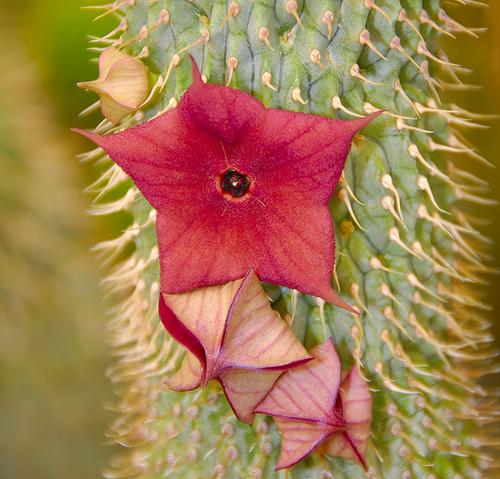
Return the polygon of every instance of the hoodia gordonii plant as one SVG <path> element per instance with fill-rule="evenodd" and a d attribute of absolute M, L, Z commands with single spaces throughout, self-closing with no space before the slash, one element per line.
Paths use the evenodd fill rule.
<path fill-rule="evenodd" d="M 108 372 L 118 392 L 117 418 L 108 431 L 109 438 L 125 448 L 105 472 L 106 478 L 359 478 L 474 478 L 493 473 L 489 434 L 493 404 L 477 379 L 490 371 L 486 308 L 475 296 L 487 267 L 483 265 L 485 239 L 475 228 L 474 219 L 460 211 L 460 201 L 488 202 L 477 194 L 485 188 L 482 179 L 455 166 L 453 155 L 464 154 L 472 161 L 485 162 L 469 145 L 457 128 L 476 125 L 477 116 L 441 101 L 444 84 L 459 81 L 460 67 L 450 62 L 437 43 L 440 34 L 453 35 L 469 31 L 447 15 L 438 1 L 403 2 L 363 0 L 335 1 L 165 1 L 129 0 L 97 7 L 120 18 L 116 29 L 95 43 L 100 44 L 99 80 L 80 85 L 98 93 L 105 119 L 89 137 L 108 152 L 117 164 L 110 163 L 99 147 L 82 157 L 109 166 L 90 189 L 99 193 L 94 214 L 129 211 L 132 224 L 115 239 L 95 246 L 107 263 L 123 260 L 104 281 L 118 302 L 110 326 L 116 363 Z M 228 213 L 192 209 L 206 159 L 215 156 L 213 137 L 218 139 L 228 167 L 211 184 L 232 205 Z M 315 215 L 303 198 L 319 194 L 318 216 L 335 185 L 329 208 L 336 232 L 335 269 L 328 269 L 334 240 L 324 215 L 318 222 L 326 230 L 314 235 L 303 215 Z M 266 313 L 257 277 L 265 281 L 266 294 L 292 330 L 278 335 L 279 349 L 268 348 L 257 358 L 248 350 L 272 343 L 268 335 L 285 327 Z M 224 235 L 239 219 L 230 212 L 251 194 L 262 220 L 251 219 L 238 234 Z M 233 166 L 259 155 L 262 184 Z M 265 176 L 267 162 L 278 161 L 277 150 L 284 157 L 305 160 Z M 242 371 L 267 369 L 273 377 L 257 384 L 237 376 Z M 262 232 L 267 219 L 283 237 L 283 246 Z M 274 257 L 274 266 L 251 259 L 264 248 Z M 244 308 L 259 312 L 267 327 L 256 328 Z M 312 442 L 311 424 L 332 427 Z M 196 228 L 208 222 L 222 227 L 203 236 Z M 329 271 L 334 289 L 316 281 L 325 270 Z M 268 180 L 267 196 L 273 204 L 261 200 L 257 189 Z M 214 248 L 205 248 L 216 234 L 223 239 Z M 237 158 L 234 138 L 246 145 Z M 187 238 L 173 229 L 184 221 Z M 199 156 L 200 170 L 186 169 Z M 341 171 L 351 137 L 353 141 L 345 168 Z M 311 157 L 321 157 L 315 171 Z M 288 358 L 271 358 L 279 350 Z"/>

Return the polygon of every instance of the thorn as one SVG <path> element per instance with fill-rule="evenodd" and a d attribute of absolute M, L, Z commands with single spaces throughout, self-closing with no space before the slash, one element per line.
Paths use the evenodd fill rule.
<path fill-rule="evenodd" d="M 331 40 L 333 31 L 333 27 L 332 27 L 334 19 L 334 13 L 330 10 L 325 10 L 322 16 L 322 22 L 327 26 L 328 40 Z"/>
<path fill-rule="evenodd" d="M 387 61 L 387 59 L 373 43 L 372 44 L 370 33 L 366 28 L 365 30 L 364 30 L 360 33 L 359 40 L 360 44 L 365 45 L 369 48 L 377 55 L 382 59 Z"/>
<path fill-rule="evenodd" d="M 437 272 L 441 272 L 452 276 L 458 279 L 462 278 L 457 271 L 442 258 L 443 262 L 441 263 L 437 261 L 425 252 L 420 242 L 414 241 L 412 244 L 412 248 L 414 252 L 426 260 L 433 265 L 433 269 Z"/>
<path fill-rule="evenodd" d="M 351 76 L 359 79 L 371 85 L 378 86 L 382 86 L 385 84 L 378 82 L 376 82 L 367 78 L 360 73 L 360 69 L 358 64 L 353 64 L 350 69 L 350 74 Z"/>
<path fill-rule="evenodd" d="M 403 394 L 418 394 L 418 392 L 416 391 L 403 388 L 397 385 L 388 377 L 384 375 L 383 370 L 383 363 L 377 361 L 374 368 L 376 373 L 381 377 L 382 381 L 387 388 L 395 392 Z"/>
<path fill-rule="evenodd" d="M 372 317 L 372 316 L 369 310 L 366 305 L 365 305 L 361 299 L 360 294 L 360 288 L 358 284 L 354 283 L 352 283 L 350 289 L 351 294 L 355 301 L 358 306 L 370 317 Z"/>
<path fill-rule="evenodd" d="M 453 63 L 449 62 L 438 57 L 433 54 L 428 50 L 425 42 L 421 40 L 418 44 L 417 49 L 418 54 L 422 54 L 435 61 L 443 65 L 458 67 L 460 65 Z"/>
<path fill-rule="evenodd" d="M 429 222 L 440 229 L 447 234 L 452 238 L 454 238 L 453 233 L 447 229 L 444 223 L 437 213 L 435 213 L 431 216 L 428 211 L 424 204 L 420 204 L 417 208 L 417 217 L 425 220 Z"/>
<path fill-rule="evenodd" d="M 387 195 L 382 197 L 381 202 L 382 207 L 386 210 L 406 229 L 407 229 L 406 225 L 404 223 L 403 219 L 399 216 L 394 207 L 394 200 L 392 196 Z"/>
<path fill-rule="evenodd" d="M 85 6 L 81 8 L 88 9 L 107 9 L 106 11 L 96 17 L 93 21 L 97 21 L 108 15 L 116 12 L 122 7 L 127 5 L 131 6 L 135 6 L 135 0 L 124 0 L 120 2 L 116 1 L 111 4 L 104 5 L 100 6 Z"/>
<path fill-rule="evenodd" d="M 402 9 L 399 14 L 398 19 L 399 22 L 405 22 L 417 35 L 421 40 L 425 40 L 424 39 L 418 28 L 415 25 L 409 18 L 407 14 L 406 10 Z"/>
<path fill-rule="evenodd" d="M 133 58 L 140 59 L 149 57 L 150 53 L 149 47 L 147 46 L 145 46 L 138 55 L 137 55 Z"/>
<path fill-rule="evenodd" d="M 379 258 L 375 256 L 373 256 L 370 260 L 370 264 L 372 268 L 377 270 L 377 269 L 385 271 L 389 273 L 400 275 L 403 275 L 404 273 L 389 268 L 383 265 Z"/>
<path fill-rule="evenodd" d="M 398 229 L 394 227 L 389 230 L 389 239 L 397 244 L 403 249 L 412 255 L 419 259 L 423 260 L 424 259 L 406 245 L 402 241 L 400 237 Z"/>
<path fill-rule="evenodd" d="M 84 117 L 100 108 L 100 100 L 98 100 L 92 104 L 79 113 L 79 117 Z"/>
<path fill-rule="evenodd" d="M 226 82 L 226 87 L 227 85 L 228 87 L 231 82 L 233 75 L 234 71 L 237 69 L 238 65 L 238 61 L 236 57 L 232 56 L 227 60 L 228 70 L 228 78 Z"/>
<path fill-rule="evenodd" d="M 407 309 L 397 298 L 392 292 L 389 287 L 386 283 L 382 283 L 380 289 L 381 292 L 383 296 L 385 296 L 402 308 L 403 310 L 407 311 Z"/>
<path fill-rule="evenodd" d="M 210 34 L 209 30 L 205 28 L 201 32 L 201 34 L 199 38 L 190 44 L 189 44 L 182 48 L 177 52 L 177 56 L 184 52 L 202 43 L 204 44 L 208 44 L 210 40 Z"/>
<path fill-rule="evenodd" d="M 220 28 L 224 27 L 227 22 L 228 22 L 230 18 L 233 18 L 239 15 L 240 11 L 240 7 L 238 3 L 233 1 L 229 3 L 226 15 L 221 23 Z"/>
<path fill-rule="evenodd" d="M 262 84 L 267 87 L 274 91 L 278 91 L 276 87 L 272 85 L 271 80 L 272 82 L 272 75 L 271 73 L 266 71 L 266 72 L 263 73 L 261 77 Z"/>
<path fill-rule="evenodd" d="M 423 9 L 420 15 L 420 19 L 421 23 L 430 25 L 432 28 L 439 32 L 451 37 L 451 38 L 455 39 L 456 37 L 451 33 L 445 29 L 444 29 L 439 25 L 431 19 L 427 11 Z"/>
<path fill-rule="evenodd" d="M 364 203 L 359 200 L 355 195 L 352 190 L 345 176 L 345 171 L 343 171 L 340 178 L 340 182 L 345 188 L 353 199 L 355 201 L 362 206 L 364 206 Z"/>
<path fill-rule="evenodd" d="M 437 143 L 431 138 L 433 137 L 429 137 L 428 140 L 428 146 L 431 152 L 432 151 L 444 151 L 454 153 L 469 153 L 473 151 L 475 151 L 471 148 L 465 148 L 461 146 L 451 146 Z"/>
<path fill-rule="evenodd" d="M 448 16 L 446 12 L 442 9 L 439 9 L 438 16 L 439 20 L 443 22 L 447 25 L 449 29 L 458 32 L 463 32 L 468 34 L 472 36 L 476 39 L 480 37 L 475 33 L 474 29 L 468 28 L 461 24 L 457 21 Z M 484 29 L 477 29 L 481 31 Z"/>
<path fill-rule="evenodd" d="M 160 75 L 155 83 L 152 88 L 150 93 L 146 99 L 138 108 L 142 108 L 148 104 L 152 99 L 157 92 L 162 90 L 164 83 L 163 77 Z"/>
<path fill-rule="evenodd" d="M 406 124 L 401 118 L 397 118 L 396 121 L 396 128 L 400 131 L 404 129 L 414 131 L 430 134 L 435 133 L 431 130 L 428 130 Z"/>
<path fill-rule="evenodd" d="M 305 105 L 308 103 L 308 100 L 304 100 L 301 95 L 301 91 L 299 87 L 296 87 L 292 89 L 291 94 L 293 101 L 300 103 L 300 104 Z"/>
<path fill-rule="evenodd" d="M 414 328 L 417 336 L 422 338 L 430 344 L 434 346 L 437 353 L 444 362 L 449 366 L 449 362 L 444 353 L 444 349 L 441 343 L 436 340 L 431 333 L 426 330 L 418 321 L 416 316 L 412 311 L 408 317 L 409 324 Z"/>
<path fill-rule="evenodd" d="M 416 144 L 410 143 L 408 147 L 408 151 L 411 157 L 416 159 L 420 161 L 431 173 L 431 174 L 436 176 L 440 178 L 444 181 L 452 185 L 454 185 L 450 178 L 433 165 L 427 162 L 420 153 Z"/>
<path fill-rule="evenodd" d="M 321 67 L 322 68 L 324 68 L 324 66 L 321 62 L 321 54 L 319 50 L 317 49 L 312 49 L 310 53 L 309 58 L 312 63 L 317 65 Z"/>
<path fill-rule="evenodd" d="M 435 86 L 439 86 L 439 83 L 431 77 L 428 66 L 428 62 L 429 61 L 425 60 L 421 62 L 420 67 L 420 71 L 423 77 L 426 81 L 427 83 L 438 103 L 441 103 L 441 101 L 438 93 Z"/>
<path fill-rule="evenodd" d="M 353 351 L 353 356 L 360 374 L 365 381 L 369 382 L 367 378 L 363 375 L 362 370 L 364 366 L 362 359 L 363 354 L 361 344 L 361 338 L 363 335 L 362 330 L 359 325 L 354 325 L 351 329 L 351 336 L 355 342 L 356 346 Z"/>
<path fill-rule="evenodd" d="M 498 204 L 498 201 L 496 200 L 486 198 L 473 194 L 464 192 L 464 191 L 456 187 L 455 192 L 456 197 L 458 200 L 469 201 L 467 202 L 488 206 L 494 206 Z"/>
<path fill-rule="evenodd" d="M 390 17 L 382 8 L 375 4 L 374 0 L 364 0 L 364 4 L 366 8 L 375 10 L 387 19 L 388 22 L 392 24 L 392 21 Z"/>
<path fill-rule="evenodd" d="M 160 87 L 159 92 L 162 92 L 167 83 L 174 68 L 176 68 L 179 64 L 181 59 L 179 54 L 175 53 L 172 57 L 170 61 L 168 66 L 167 71 Z"/>
<path fill-rule="evenodd" d="M 400 197 L 398 191 L 394 185 L 392 179 L 393 178 L 387 173 L 382 176 L 381 181 L 382 186 L 392 192 L 396 201 L 397 212 L 401 221 L 401 222 L 405 229 L 407 229 L 402 212 Z"/>
<path fill-rule="evenodd" d="M 394 90 L 402 95 L 405 100 L 409 103 L 412 108 L 416 113 L 419 118 L 420 115 L 418 110 L 416 107 L 415 103 L 411 100 L 402 87 L 399 79 L 394 80 Z"/>
<path fill-rule="evenodd" d="M 367 231 L 366 229 L 362 227 L 357 218 L 353 210 L 351 202 L 350 202 L 348 194 L 347 193 L 345 188 L 339 190 L 338 195 L 339 199 L 345 204 L 350 214 L 350 215 L 357 226 L 363 231 Z"/>
<path fill-rule="evenodd" d="M 400 38 L 398 36 L 394 36 L 389 45 L 391 49 L 395 49 L 399 51 L 402 55 L 416 67 L 419 72 L 420 70 L 420 66 L 406 50 L 402 47 Z"/>
<path fill-rule="evenodd" d="M 365 116 L 366 115 L 361 115 L 353 112 L 342 105 L 341 101 L 339 96 L 334 96 L 332 99 L 332 106 L 335 110 L 339 109 L 344 112 L 352 116 L 360 118 L 364 118 Z"/>
<path fill-rule="evenodd" d="M 259 28 L 258 37 L 262 42 L 264 42 L 267 47 L 272 51 L 274 51 L 274 50 L 271 44 L 270 45 L 269 36 L 270 34 L 268 28 L 264 27 Z"/>
<path fill-rule="evenodd" d="M 419 189 L 426 192 L 431 202 L 435 208 L 439 211 L 449 215 L 450 213 L 447 211 L 441 208 L 437 203 L 432 192 L 432 190 L 428 181 L 426 177 L 420 174 L 417 180 L 417 185 Z"/>
<path fill-rule="evenodd" d="M 325 340 L 328 338 L 327 329 L 324 311 L 325 302 L 326 301 L 321 298 L 316 297 L 316 303 L 319 309 L 319 317 L 322 324 L 323 330 L 323 339 Z"/>
<path fill-rule="evenodd" d="M 451 314 L 442 307 L 428 302 L 423 300 L 419 292 L 415 292 L 413 298 L 414 303 L 425 307 L 434 311 L 440 315 L 446 320 L 446 324 L 449 330 L 455 334 L 459 338 L 465 342 L 468 346 L 474 346 L 474 342 L 472 340 L 475 335 L 468 333 L 461 328 Z"/>
<path fill-rule="evenodd" d="M 124 197 L 112 202 L 97 205 L 87 212 L 90 214 L 93 215 L 105 215 L 110 214 L 121 211 L 128 210 L 132 205 L 136 198 L 137 192 L 136 188 L 130 188 L 127 192 Z"/>
<path fill-rule="evenodd" d="M 446 302 L 443 298 L 438 295 L 429 288 L 422 284 L 414 273 L 409 273 L 407 276 L 408 281 L 412 286 L 421 290 L 438 300 L 444 302 Z"/>
<path fill-rule="evenodd" d="M 384 317 L 393 323 L 396 328 L 405 336 L 412 342 L 414 342 L 414 339 L 412 337 L 406 330 L 403 326 L 400 321 L 396 316 L 392 307 L 391 306 L 387 306 L 383 309 L 382 313 Z"/>
<path fill-rule="evenodd" d="M 437 289 L 439 293 L 448 298 L 459 303 L 486 311 L 491 311 L 492 309 L 491 307 L 480 302 L 475 300 L 475 299 L 463 292 L 460 292 L 460 294 L 456 294 L 451 291 L 445 287 L 442 283 L 439 283 Z"/>
<path fill-rule="evenodd" d="M 297 2 L 294 0 L 287 0 L 285 8 L 287 12 L 293 16 L 299 25 L 302 30 L 304 28 L 301 21 L 297 11 L 298 5 L 297 7 Z"/>
<path fill-rule="evenodd" d="M 91 41 L 91 43 L 96 43 L 104 41 L 110 39 L 116 35 L 118 33 L 122 34 L 120 33 L 127 31 L 128 29 L 128 24 L 127 19 L 123 19 L 117 27 L 103 37 L 97 38 Z"/>
<path fill-rule="evenodd" d="M 368 102 L 364 102 L 363 107 L 364 111 L 368 114 L 374 113 L 381 110 L 381 109 L 374 106 Z M 410 117 L 397 114 L 390 112 L 386 110 L 383 110 L 382 113 L 383 115 L 387 115 L 392 117 L 411 120 L 416 120 L 416 118 L 414 117 Z"/>

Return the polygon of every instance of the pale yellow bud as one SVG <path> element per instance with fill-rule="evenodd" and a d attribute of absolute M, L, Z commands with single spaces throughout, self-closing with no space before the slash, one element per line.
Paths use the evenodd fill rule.
<path fill-rule="evenodd" d="M 101 110 L 104 116 L 115 125 L 124 117 L 138 108 L 146 100 L 149 88 L 149 83 L 147 69 L 141 61 L 110 46 L 102 52 L 99 61 L 99 76 L 98 80 L 77 83 L 79 87 L 97 93 L 100 97 Z"/>

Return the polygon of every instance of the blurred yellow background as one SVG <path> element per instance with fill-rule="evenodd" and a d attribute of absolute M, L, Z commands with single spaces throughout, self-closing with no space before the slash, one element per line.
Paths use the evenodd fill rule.
<path fill-rule="evenodd" d="M 89 167 L 78 163 L 74 156 L 89 145 L 68 132 L 70 127 L 90 127 L 98 122 L 98 114 L 82 120 L 77 114 L 96 99 L 77 89 L 75 82 L 96 77 L 96 64 L 89 61 L 95 54 L 88 50 L 88 35 L 102 34 L 116 26 L 112 17 L 94 24 L 91 12 L 79 8 L 87 2 L 75 0 L 24 0 L 20 2 L 0 1 L 0 479 L 70 479 L 97 478 L 111 453 L 103 433 L 113 416 L 104 406 L 112 402 L 111 387 L 104 375 L 109 359 L 105 342 L 106 305 L 98 288 L 100 274 L 97 259 L 88 251 L 92 244 L 109 237 L 120 227 L 121 218 L 100 220 L 86 216 L 85 211 L 92 198 L 82 192 L 94 175 Z M 456 40 L 445 41 L 451 59 L 471 68 L 474 72 L 467 82 L 481 84 L 483 88 L 448 94 L 451 99 L 469 110 L 485 113 L 500 113 L 500 5 L 496 2 L 490 8 L 446 7 L 449 14 L 469 26 L 490 28 L 476 40 L 463 34 Z M 472 130 L 466 134 L 490 161 L 499 165 L 498 142 L 500 135 L 500 121 L 495 121 L 488 130 Z M 496 242 L 490 251 L 500 267 L 500 216 L 498 207 L 469 208 L 472 214 L 491 219 L 485 230 Z M 491 181 L 492 197 L 500 200 L 500 169 L 489 170 L 467 160 L 474 173 Z M 487 300 L 494 306 L 493 321 L 500 312 L 500 278 L 494 275 Z M 500 323 L 496 320 L 497 338 L 500 334 Z"/>

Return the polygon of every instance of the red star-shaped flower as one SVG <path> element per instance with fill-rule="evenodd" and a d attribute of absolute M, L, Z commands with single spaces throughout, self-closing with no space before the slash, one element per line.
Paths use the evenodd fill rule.
<path fill-rule="evenodd" d="M 265 397 L 283 371 L 303 364 L 312 359 L 287 325 L 270 306 L 269 301 L 258 279 L 252 271 L 244 278 L 224 285 L 199 289 L 189 293 L 165 295 L 160 298 L 159 310 L 161 319 L 165 327 L 173 337 L 188 349 L 182 365 L 175 375 L 167 380 L 167 385 L 178 392 L 205 386 L 211 379 L 218 379 L 235 413 L 240 420 L 251 423 L 255 406 Z"/>
<path fill-rule="evenodd" d="M 318 447 L 320 452 L 356 461 L 366 468 L 365 458 L 370 430 L 372 415 L 371 409 L 372 401 L 368 386 L 359 374 L 358 369 L 354 366 L 341 384 L 341 365 L 332 340 L 330 340 L 310 351 L 314 360 L 299 368 L 289 371 L 282 375 L 268 395 L 256 408 L 254 412 L 267 414 L 273 416 L 281 434 L 281 453 L 276 470 L 287 468 L 299 462 Z"/>
<path fill-rule="evenodd" d="M 253 268 L 261 280 L 296 289 L 349 309 L 332 288 L 331 280 L 334 263 L 334 237 L 333 224 L 327 204 L 335 189 L 345 163 L 353 136 L 379 113 L 351 121 L 334 120 L 315 115 L 266 108 L 255 98 L 241 91 L 222 86 L 204 83 L 193 59 L 192 64 L 193 82 L 181 99 L 177 107 L 144 124 L 116 134 L 102 136 L 86 131 L 79 131 L 107 151 L 111 158 L 129 174 L 147 199 L 157 210 L 157 234 L 159 243 L 162 292 L 179 293 L 240 278 Z"/>

